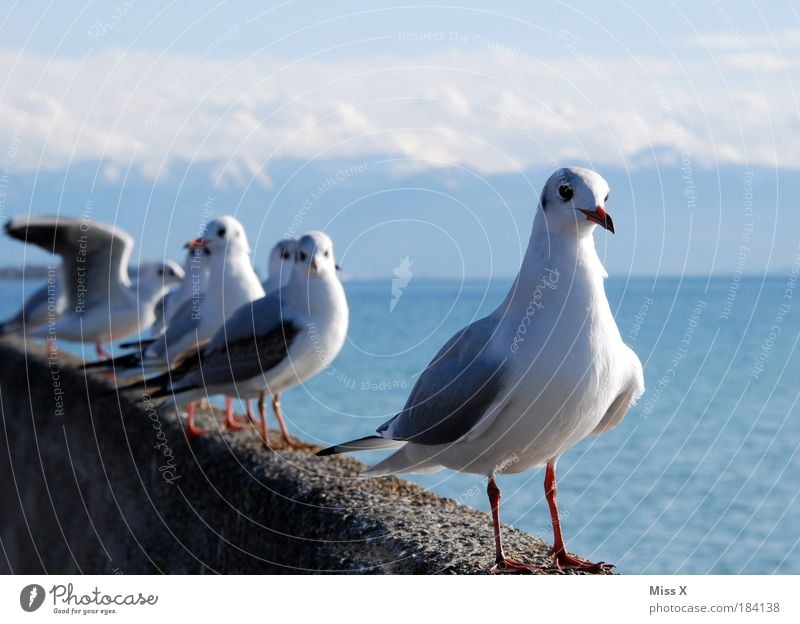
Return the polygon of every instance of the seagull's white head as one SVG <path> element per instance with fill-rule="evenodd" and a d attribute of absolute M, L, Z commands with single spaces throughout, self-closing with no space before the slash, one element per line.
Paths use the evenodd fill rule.
<path fill-rule="evenodd" d="M 136 272 L 135 280 L 141 283 L 145 281 L 167 287 L 180 283 L 185 278 L 185 272 L 179 264 L 168 259 L 162 262 L 156 261 L 142 263 Z"/>
<path fill-rule="evenodd" d="M 337 267 L 334 256 L 332 240 L 322 231 L 313 231 L 302 236 L 297 243 L 295 272 L 312 277 L 319 277 L 336 276 Z"/>
<path fill-rule="evenodd" d="M 153 294 L 170 288 L 175 285 L 180 283 L 185 277 L 185 273 L 179 264 L 171 260 L 162 261 L 144 262 L 139 266 L 133 279 L 136 283 L 138 292 L 147 297 Z"/>
<path fill-rule="evenodd" d="M 291 275 L 296 256 L 296 251 L 298 242 L 296 238 L 288 238 L 280 241 L 275 245 L 271 251 L 268 263 L 268 281 L 275 284 L 285 285 Z"/>
<path fill-rule="evenodd" d="M 184 262 L 184 269 L 187 274 L 199 270 L 206 270 L 209 264 L 209 258 L 211 255 L 211 251 L 209 247 L 205 246 L 190 249 L 191 243 L 187 243 L 184 247 L 188 250 Z"/>
<path fill-rule="evenodd" d="M 170 259 L 166 259 L 163 264 L 163 266 L 158 267 L 156 270 L 157 275 L 163 276 L 166 283 L 173 284 L 180 283 L 185 277 L 185 270 L 180 265 L 180 264 Z"/>
<path fill-rule="evenodd" d="M 599 225 L 613 233 L 615 231 L 612 219 L 605 211 L 605 204 L 608 199 L 609 187 L 605 179 L 593 170 L 575 167 L 558 169 L 547 181 L 543 189 L 540 201 L 540 210 L 549 231 L 565 233 L 573 233 L 579 237 L 590 235 L 595 225 Z"/>
<path fill-rule="evenodd" d="M 219 252 L 250 254 L 250 249 L 244 228 L 240 222 L 232 216 L 224 215 L 208 223 L 203 237 L 195 239 L 187 243 L 186 247 L 191 250 L 201 249 L 207 247 L 214 256 Z"/>

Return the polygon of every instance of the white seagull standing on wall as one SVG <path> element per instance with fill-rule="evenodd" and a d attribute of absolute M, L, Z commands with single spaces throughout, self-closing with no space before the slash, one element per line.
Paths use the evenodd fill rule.
<path fill-rule="evenodd" d="M 487 476 L 495 539 L 495 573 L 535 572 L 539 567 L 507 559 L 503 549 L 499 513 L 500 494 L 495 477 L 546 465 L 544 485 L 554 532 L 554 545 L 550 552 L 557 568 L 596 572 L 607 571 L 611 566 L 578 558 L 565 549 L 556 501 L 556 462 L 564 452 L 589 435 L 604 433 L 619 424 L 628 408 L 644 391 L 642 366 L 636 354 L 623 342 L 604 290 L 605 273 L 591 235 L 597 224 L 613 233 L 614 223 L 604 209 L 610 187 L 597 172 L 580 168 L 566 168 L 556 171 L 545 184 L 522 266 L 505 300 L 493 313 L 461 330 L 449 340 L 418 379 L 403 410 L 378 429 L 378 434 L 322 450 L 319 455 L 362 450 L 397 448 L 395 453 L 366 471 L 365 475 L 437 470 L 443 467 Z"/>
<path fill-rule="evenodd" d="M 349 311 L 344 289 L 337 276 L 332 240 L 322 232 L 308 232 L 297 243 L 291 278 L 286 285 L 242 306 L 226 320 L 209 341 L 196 351 L 187 353 L 185 358 L 165 374 L 127 387 L 131 389 L 143 387 L 158 388 L 149 394 L 153 399 L 171 396 L 178 405 L 188 404 L 212 394 L 224 394 L 245 400 L 257 397 L 264 393 L 273 397 L 310 379 L 328 367 L 337 356 L 345 343 L 349 321 Z M 263 443 L 269 445 L 266 419 L 261 419 Z M 273 404 L 279 422 L 284 421 L 279 404 L 276 400 Z"/>

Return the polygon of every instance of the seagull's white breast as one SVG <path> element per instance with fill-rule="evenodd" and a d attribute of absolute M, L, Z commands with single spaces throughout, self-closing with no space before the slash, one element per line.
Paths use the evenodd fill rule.
<path fill-rule="evenodd" d="M 461 440 L 442 450 L 436 459 L 446 467 L 485 474 L 496 472 L 520 472 L 558 457 L 569 448 L 592 433 L 617 397 L 630 382 L 631 374 L 629 351 L 623 343 L 607 302 L 600 277 L 578 273 L 571 284 L 561 283 L 557 288 L 547 289 L 536 305 L 516 304 L 505 310 L 498 334 L 492 344 L 494 357 L 507 357 L 507 366 L 500 395 L 486 417 Z"/>

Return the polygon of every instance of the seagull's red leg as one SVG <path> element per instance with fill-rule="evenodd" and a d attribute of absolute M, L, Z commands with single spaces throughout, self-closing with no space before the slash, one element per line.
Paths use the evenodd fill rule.
<path fill-rule="evenodd" d="M 260 417 L 260 423 L 262 442 L 266 448 L 271 448 L 269 442 L 269 434 L 267 421 L 266 394 L 264 391 L 259 394 L 258 406 Z"/>
<path fill-rule="evenodd" d="M 521 563 L 507 558 L 504 553 L 502 542 L 501 528 L 499 516 L 499 505 L 501 498 L 500 491 L 496 484 L 494 475 L 490 475 L 488 479 L 487 492 L 489 498 L 494 531 L 496 554 L 496 564 L 491 568 L 490 572 L 496 574 L 526 573 L 530 574 L 539 569 L 538 566 Z"/>
<path fill-rule="evenodd" d="M 280 393 L 278 393 L 273 396 L 272 406 L 278 422 L 281 434 L 281 438 L 287 447 L 293 448 L 294 444 L 289 436 L 288 431 L 284 422 L 282 412 L 280 406 Z"/>
<path fill-rule="evenodd" d="M 97 340 L 95 344 L 96 353 L 99 360 L 104 360 L 109 358 L 109 356 L 105 349 L 102 341 Z M 115 371 L 111 370 L 104 373 L 104 377 L 107 379 L 112 380 L 116 378 Z"/>
<path fill-rule="evenodd" d="M 47 349 L 48 357 L 53 358 L 57 358 L 59 354 L 56 342 L 57 341 L 53 338 L 48 337 L 46 340 Z"/>
<path fill-rule="evenodd" d="M 554 534 L 554 544 L 549 553 L 553 558 L 556 568 L 580 570 L 588 572 L 601 572 L 610 570 L 613 566 L 604 562 L 594 563 L 575 556 L 567 552 L 564 543 L 556 500 L 557 490 L 557 485 L 555 471 L 555 462 L 548 462 L 546 469 L 544 485 L 546 497 L 550 511 Z"/>
<path fill-rule="evenodd" d="M 187 432 L 190 439 L 201 436 L 207 435 L 210 431 L 202 429 L 196 426 L 195 421 L 195 402 L 190 402 L 187 406 L 187 420 L 188 424 L 187 428 Z"/>
<path fill-rule="evenodd" d="M 236 421 L 235 415 L 233 411 L 233 399 L 227 395 L 225 398 L 225 428 L 232 430 L 240 430 L 245 428 L 245 426 Z"/>
<path fill-rule="evenodd" d="M 245 402 L 246 414 L 247 419 L 250 424 L 255 425 L 256 423 L 255 419 L 252 413 L 251 399 L 247 399 Z"/>

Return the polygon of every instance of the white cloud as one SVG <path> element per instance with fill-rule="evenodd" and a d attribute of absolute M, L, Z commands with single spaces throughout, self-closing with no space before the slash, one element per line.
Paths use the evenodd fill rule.
<path fill-rule="evenodd" d="M 713 50 L 723 50 L 769 48 L 786 51 L 787 49 L 800 50 L 800 29 L 790 29 L 769 33 L 742 33 L 740 28 L 733 28 L 727 32 L 703 34 L 684 39 L 683 43 L 694 46 L 703 47 Z"/>
<path fill-rule="evenodd" d="M 796 140 L 797 108 L 792 84 L 800 57 L 785 59 L 728 49 L 717 59 L 680 63 L 658 58 L 607 58 L 585 55 L 571 42 L 564 56 L 553 59 L 522 58 L 484 50 L 454 51 L 424 58 L 370 58 L 330 61 L 287 62 L 266 56 L 241 61 L 111 51 L 83 60 L 42 58 L 30 55 L 0 53 L 0 114 L 5 122 L 0 129 L 0 151 L 18 138 L 13 167 L 60 169 L 75 161 L 105 161 L 104 175 L 114 180 L 131 166 L 154 178 L 168 174 L 172 164 L 182 161 L 212 162 L 223 181 L 270 183 L 270 161 L 286 157 L 298 159 L 387 155 L 464 165 L 485 174 L 578 159 L 600 165 L 631 166 L 647 161 L 650 150 L 669 163 L 686 150 L 698 164 L 737 163 L 799 167 L 800 145 Z M 16 120 L 24 116 L 22 132 Z"/>

